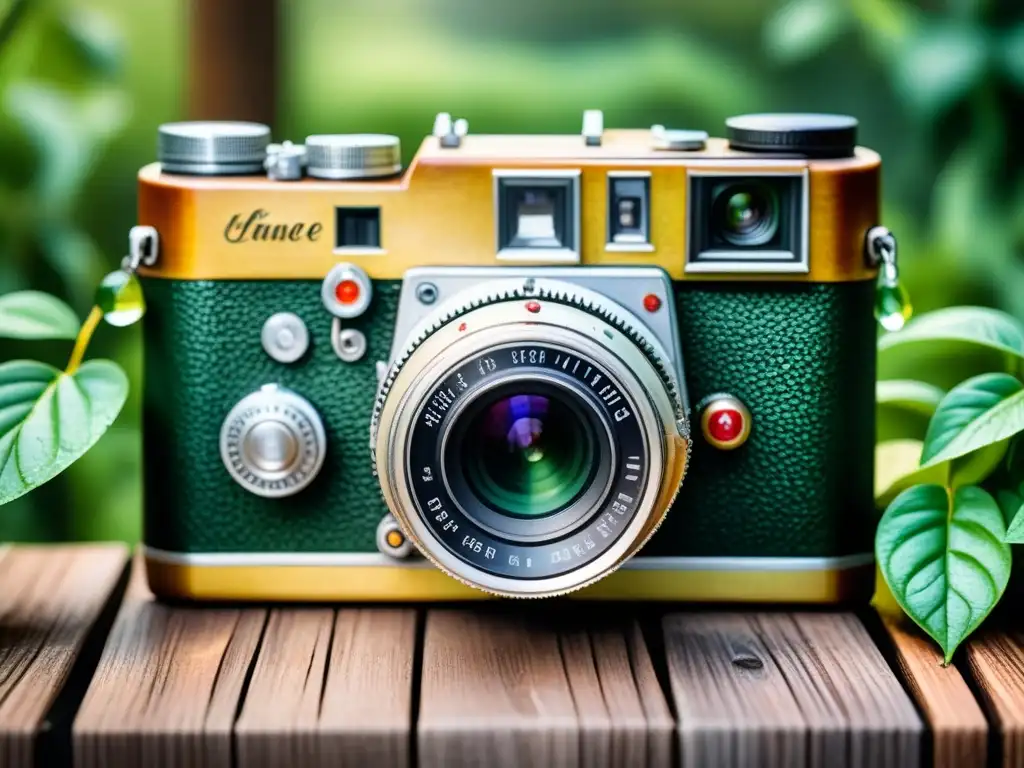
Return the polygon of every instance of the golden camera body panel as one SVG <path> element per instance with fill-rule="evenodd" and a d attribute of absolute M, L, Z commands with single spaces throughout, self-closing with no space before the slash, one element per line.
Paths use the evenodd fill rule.
<path fill-rule="evenodd" d="M 580 171 L 580 265 L 645 265 L 662 267 L 673 280 L 758 280 L 794 282 L 838 282 L 871 279 L 876 273 L 864 257 L 864 233 L 878 221 L 879 155 L 859 147 L 852 157 L 837 159 L 781 158 L 731 150 L 723 139 L 710 139 L 704 151 L 668 152 L 651 148 L 647 130 L 608 130 L 600 146 L 589 147 L 574 135 L 465 136 L 459 148 L 441 148 L 435 138 L 428 137 L 403 175 L 383 180 L 327 181 L 312 179 L 284 183 L 260 176 L 210 177 L 163 174 L 158 163 L 140 170 L 139 222 L 153 226 L 161 233 L 161 258 L 157 266 L 140 270 L 143 275 L 175 279 L 321 279 L 340 259 L 359 266 L 373 279 L 400 279 L 406 270 L 418 266 L 500 266 L 496 256 L 494 171 Z M 695 273 L 686 271 L 687 172 L 708 173 L 806 173 L 808 178 L 809 268 L 806 273 Z M 607 246 L 607 185 L 609 172 L 650 172 L 650 247 L 632 252 Z M 381 248 L 327 248 L 337 206 L 371 206 L 380 208 Z M 530 264 L 567 263 L 563 260 L 547 261 L 541 252 Z"/>

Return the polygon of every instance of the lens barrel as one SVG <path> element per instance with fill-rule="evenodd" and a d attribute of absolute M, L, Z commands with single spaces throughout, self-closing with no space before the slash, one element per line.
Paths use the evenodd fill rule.
<path fill-rule="evenodd" d="M 494 280 L 437 310 L 438 323 L 412 343 L 383 384 L 374 417 L 373 440 L 377 473 L 389 508 L 419 550 L 445 571 L 468 584 L 498 594 L 523 597 L 562 594 L 605 576 L 632 555 L 655 531 L 678 490 L 688 458 L 688 431 L 673 383 L 652 346 L 620 324 L 602 296 L 562 283 L 523 294 L 520 282 Z"/>

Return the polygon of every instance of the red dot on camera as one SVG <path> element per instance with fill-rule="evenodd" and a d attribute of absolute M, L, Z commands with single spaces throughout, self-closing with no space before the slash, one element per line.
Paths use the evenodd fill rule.
<path fill-rule="evenodd" d="M 656 294 L 646 294 L 643 299 L 643 305 L 646 311 L 653 313 L 659 310 L 662 304 L 661 300 Z"/>
<path fill-rule="evenodd" d="M 468 325 L 464 322 L 458 326 L 458 331 L 462 332 L 466 330 L 467 326 Z"/>
<path fill-rule="evenodd" d="M 340 303 L 346 305 L 354 303 L 359 299 L 360 291 L 359 285 L 355 280 L 349 279 L 344 279 L 337 284 L 334 290 L 335 296 Z"/>
<path fill-rule="evenodd" d="M 528 301 L 525 306 L 527 310 L 532 313 L 538 313 L 541 309 L 541 304 L 536 301 Z"/>
<path fill-rule="evenodd" d="M 738 410 L 730 408 L 724 408 L 710 415 L 707 426 L 709 435 L 714 439 L 720 442 L 730 442 L 736 439 L 742 432 L 744 427 L 742 414 Z"/>

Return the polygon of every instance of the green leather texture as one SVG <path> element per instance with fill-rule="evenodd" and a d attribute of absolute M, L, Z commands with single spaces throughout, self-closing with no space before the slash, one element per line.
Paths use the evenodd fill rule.
<path fill-rule="evenodd" d="M 322 307 L 319 281 L 179 281 L 148 279 L 142 284 L 148 305 L 144 322 L 144 438 L 145 493 L 144 541 L 154 548 L 182 552 L 335 551 L 376 551 L 375 530 L 386 509 L 370 467 L 369 426 L 377 385 L 375 361 L 388 359 L 401 281 L 375 281 L 372 305 L 362 317 L 344 323 L 367 334 L 368 352 L 358 363 L 342 363 L 330 345 L 331 315 Z M 325 462 L 317 478 L 303 492 L 281 499 L 263 499 L 243 489 L 227 474 L 219 455 L 219 434 L 224 417 L 238 400 L 269 382 L 288 387 L 310 401 L 323 420 L 327 441 Z M 303 359 L 293 364 L 276 363 L 263 351 L 259 335 L 267 317 L 282 310 L 299 314 L 309 330 L 310 347 Z"/>
<path fill-rule="evenodd" d="M 870 282 L 827 284 L 678 283 L 675 290 L 694 441 L 690 466 L 681 491 L 663 526 L 643 551 L 644 555 L 729 556 L 831 556 L 872 551 L 875 348 L 874 285 Z M 752 431 L 745 445 L 728 452 L 711 447 L 702 437 L 698 407 L 702 398 L 722 391 L 736 396 L 746 404 L 752 415 Z"/>
<path fill-rule="evenodd" d="M 177 281 L 149 279 L 143 282 L 148 308 L 144 321 L 145 353 L 144 418 L 145 542 L 154 548 L 182 552 L 375 551 L 375 529 L 385 510 L 369 463 L 368 432 L 376 386 L 375 361 L 388 359 L 401 282 L 375 281 L 373 302 L 367 314 L 347 324 L 366 333 L 370 347 L 364 359 L 351 365 L 337 359 L 329 343 L 331 316 L 321 307 L 319 281 Z M 731 452 L 716 450 L 702 440 L 697 411 L 691 414 L 694 437 L 690 468 L 677 501 L 664 524 L 641 554 L 701 556 L 830 556 L 871 551 L 875 357 L 872 283 L 813 284 L 692 282 L 675 286 L 690 407 L 712 392 L 726 392 L 741 398 L 752 412 L 754 426 L 747 444 Z M 218 437 L 223 418 L 238 400 L 269 382 L 291 388 L 317 407 L 329 440 L 324 467 L 309 489 L 286 499 L 261 499 L 238 486 L 221 466 Z M 263 320 L 281 310 L 300 315 L 310 331 L 310 349 L 302 360 L 289 366 L 270 360 L 259 344 Z"/>

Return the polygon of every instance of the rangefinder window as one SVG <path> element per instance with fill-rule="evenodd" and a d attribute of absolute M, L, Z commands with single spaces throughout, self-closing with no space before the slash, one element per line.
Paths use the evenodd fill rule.
<path fill-rule="evenodd" d="M 517 261 L 562 261 L 575 263 L 579 261 L 579 171 L 532 172 L 528 175 L 515 172 L 495 171 L 496 222 L 497 230 L 497 255 L 499 259 Z"/>
<path fill-rule="evenodd" d="M 808 272 L 807 243 L 806 172 L 755 175 L 689 173 L 689 198 L 690 202 L 686 272 Z"/>
<path fill-rule="evenodd" d="M 648 251 L 653 250 L 650 240 L 649 210 L 650 206 L 650 172 L 614 172 L 609 174 L 608 183 L 609 206 L 608 217 L 608 234 L 606 250 L 615 251 Z"/>
<path fill-rule="evenodd" d="M 336 207 L 336 250 L 351 250 L 380 249 L 380 209 L 376 207 Z"/>

